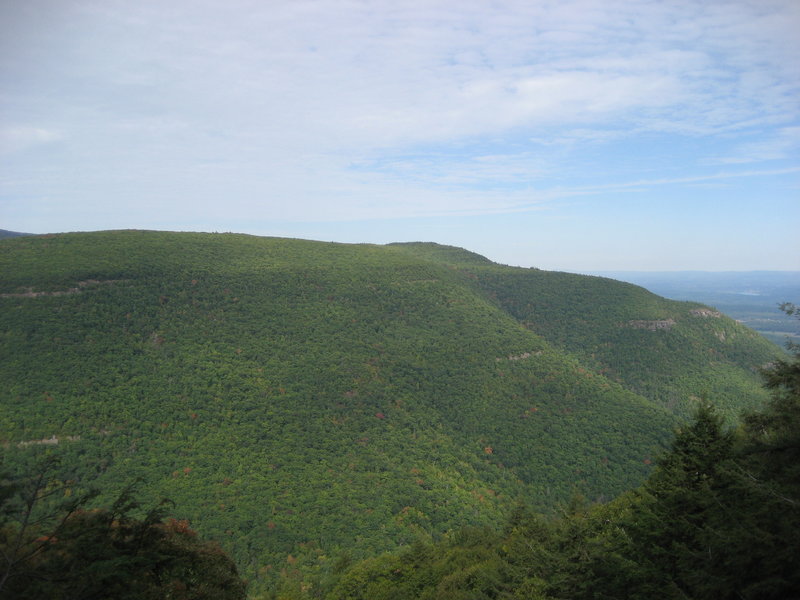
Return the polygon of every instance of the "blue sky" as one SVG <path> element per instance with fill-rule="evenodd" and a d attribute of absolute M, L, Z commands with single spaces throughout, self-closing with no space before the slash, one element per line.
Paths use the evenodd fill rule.
<path fill-rule="evenodd" d="M 237 232 L 347 242 L 433 241 L 465 247 L 501 263 L 564 270 L 800 270 L 800 3 L 795 0 L 560 0 L 556 1 L 196 0 L 0 0 L 0 228 L 34 233 L 127 228 Z"/>

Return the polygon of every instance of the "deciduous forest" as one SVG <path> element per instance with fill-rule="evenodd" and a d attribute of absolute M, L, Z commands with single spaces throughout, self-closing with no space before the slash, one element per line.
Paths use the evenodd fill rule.
<path fill-rule="evenodd" d="M 86 597 L 199 598 L 226 597 L 285 598 L 787 598 L 798 589 L 798 361 L 752 331 L 702 304 L 666 300 L 636 286 L 608 279 L 501 266 L 466 250 L 433 244 L 350 245 L 239 235 L 120 231 L 0 239 L 0 428 L 3 459 L 1 593 L 11 597 Z"/>

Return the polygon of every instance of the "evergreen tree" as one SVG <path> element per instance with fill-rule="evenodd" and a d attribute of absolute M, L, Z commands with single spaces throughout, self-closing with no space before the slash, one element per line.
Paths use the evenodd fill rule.
<path fill-rule="evenodd" d="M 777 361 L 764 371 L 765 384 L 772 394 L 771 401 L 762 411 L 746 415 L 738 436 L 725 432 L 711 406 L 701 406 L 693 424 L 678 435 L 656 471 L 642 487 L 640 504 L 633 512 L 630 529 L 643 567 L 651 573 L 649 579 L 661 585 L 673 596 L 699 599 L 780 600 L 800 597 L 800 346 L 789 344 L 792 358 Z M 782 307 L 789 315 L 800 315 L 799 309 L 790 303 Z"/>
<path fill-rule="evenodd" d="M 766 385 L 773 397 L 765 410 L 746 416 L 744 420 L 744 436 L 736 461 L 739 488 L 732 499 L 738 518 L 729 520 L 730 533 L 722 550 L 727 554 L 731 572 L 742 598 L 771 599 L 800 598 L 800 346 L 790 343 L 788 347 L 792 355 L 790 359 L 780 360 L 764 371 Z M 781 306 L 787 314 L 800 317 L 800 308 L 788 303 Z"/>
<path fill-rule="evenodd" d="M 654 593 L 669 598 L 703 598 L 703 590 L 709 586 L 718 588 L 728 576 L 723 557 L 716 552 L 719 535 L 717 514 L 733 484 L 730 462 L 733 451 L 733 436 L 722 428 L 722 421 L 709 403 L 703 403 L 698 409 L 693 423 L 678 433 L 669 451 L 660 462 L 657 469 L 641 488 L 639 501 L 632 512 L 629 528 L 632 536 L 632 547 L 645 574 L 646 587 L 631 597 L 647 597 Z"/>

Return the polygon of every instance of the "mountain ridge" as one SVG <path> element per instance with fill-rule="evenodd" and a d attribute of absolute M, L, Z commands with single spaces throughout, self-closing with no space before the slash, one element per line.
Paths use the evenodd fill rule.
<path fill-rule="evenodd" d="M 676 403 L 652 393 L 686 361 L 661 369 L 656 379 L 630 379 L 642 341 L 661 340 L 645 358 L 665 358 L 690 342 L 700 349 L 687 360 L 706 354 L 698 372 L 729 377 L 728 412 L 742 409 L 730 400 L 760 387 L 753 369 L 773 355 L 728 320 L 691 318 L 687 311 L 700 305 L 670 302 L 625 284 L 498 265 L 468 250 L 431 244 L 353 245 L 240 235 L 123 231 L 16 238 L 0 242 L 0 320 L 2 441 L 8 464 L 23 470 L 40 452 L 58 452 L 84 482 L 115 490 L 132 477 L 142 477 L 148 497 L 172 497 L 203 534 L 220 540 L 257 585 L 270 586 L 283 572 L 325 570 L 345 548 L 363 556 L 463 526 L 501 522 L 520 500 L 546 511 L 578 490 L 594 500 L 608 499 L 640 482 L 692 402 L 687 391 L 696 380 L 674 382 L 668 394 L 683 394 Z M 671 330 L 650 331 L 623 326 L 629 321 L 675 316 Z M 65 440 L 57 444 L 18 444 L 53 437 Z M 612 335 L 613 350 L 604 349 L 604 335 Z M 729 330 L 736 334 L 723 341 L 715 334 Z M 604 309 L 591 305 L 601 291 Z"/>

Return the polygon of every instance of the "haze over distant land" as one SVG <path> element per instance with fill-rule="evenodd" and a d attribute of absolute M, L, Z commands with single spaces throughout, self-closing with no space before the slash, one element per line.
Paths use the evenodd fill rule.
<path fill-rule="evenodd" d="M 596 272 L 590 273 L 640 285 L 661 296 L 677 300 L 702 302 L 716 308 L 759 332 L 767 338 L 781 346 L 790 341 L 796 343 L 800 341 L 800 322 L 784 314 L 779 307 L 783 302 L 800 300 L 800 271 L 703 272 L 699 271 L 675 272 Z"/>
<path fill-rule="evenodd" d="M 0 3 L 0 224 L 10 230 L 40 233 L 116 229 L 225 231 L 341 242 L 433 241 L 469 248 L 501 263 L 564 270 L 800 270 L 799 109 L 800 4 L 794 0 L 621 1 L 502 2 L 438 1 L 393 5 L 385 1 L 249 2 L 31 0 Z"/>

